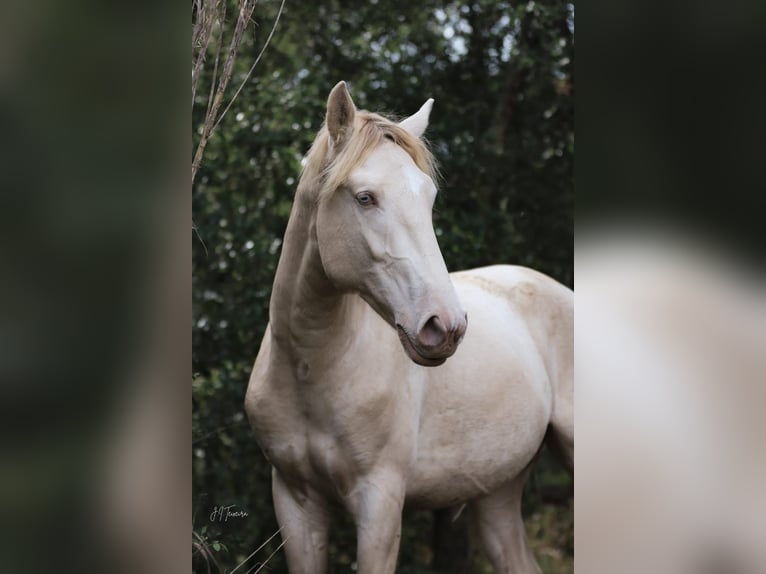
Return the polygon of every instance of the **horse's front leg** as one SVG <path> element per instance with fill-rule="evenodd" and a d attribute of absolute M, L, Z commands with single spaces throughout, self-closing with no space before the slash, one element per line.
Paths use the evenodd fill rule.
<path fill-rule="evenodd" d="M 354 493 L 352 508 L 357 528 L 357 553 L 358 573 L 363 574 L 391 574 L 395 572 L 401 533 L 401 518 L 405 492 L 404 478 L 396 472 L 383 471 L 374 473 L 360 480 Z"/>
<path fill-rule="evenodd" d="M 328 534 L 331 516 L 322 500 L 309 490 L 304 492 L 295 491 L 285 484 L 275 468 L 272 472 L 272 484 L 274 504 L 277 520 L 279 524 L 290 574 L 324 574 L 327 570 L 327 560 Z"/>

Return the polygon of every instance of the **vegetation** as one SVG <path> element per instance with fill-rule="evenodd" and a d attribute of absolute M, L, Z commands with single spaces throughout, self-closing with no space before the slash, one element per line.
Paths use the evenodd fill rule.
<path fill-rule="evenodd" d="M 221 112 L 241 83 L 243 89 L 206 143 L 193 186 L 193 443 L 195 572 L 228 571 L 245 562 L 236 572 L 255 571 L 268 558 L 264 571 L 286 571 L 278 535 L 249 557 L 279 529 L 272 511 L 269 469 L 249 428 L 242 404 L 248 376 L 267 322 L 270 289 L 303 157 L 322 122 L 327 95 L 337 80 L 346 79 L 358 107 L 404 116 L 416 111 L 429 96 L 435 99 L 428 135 L 443 174 L 433 220 L 448 267 L 453 270 L 504 261 L 536 268 L 571 286 L 573 278 L 573 7 L 563 2 L 480 0 L 473 2 L 328 0 L 324 2 L 285 2 L 275 33 L 251 76 L 246 77 L 273 27 L 282 2 L 260 0 L 243 35 Z M 570 478 L 544 453 L 526 493 L 525 508 L 531 542 L 545 573 L 572 572 L 573 528 Z M 406 510 L 398 572 L 411 573 L 455 571 L 456 560 L 463 560 L 462 572 L 489 572 L 487 564 L 475 556 L 464 512 L 453 523 L 451 514 Z M 198 146 L 211 86 L 215 48 L 212 42 L 199 76 L 193 109 L 193 145 Z M 355 536 L 348 520 L 340 520 L 332 536 L 330 571 L 347 571 L 354 561 Z M 214 510 L 231 505 L 248 515 L 222 519 Z M 445 537 L 462 558 L 445 558 Z M 237 4 L 228 5 L 227 25 L 236 23 Z"/>

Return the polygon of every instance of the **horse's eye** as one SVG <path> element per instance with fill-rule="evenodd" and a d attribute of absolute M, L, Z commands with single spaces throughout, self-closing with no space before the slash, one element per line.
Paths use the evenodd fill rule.
<path fill-rule="evenodd" d="M 374 196 L 368 192 L 364 191 L 356 194 L 356 199 L 359 204 L 364 207 L 375 205 L 376 202 Z"/>

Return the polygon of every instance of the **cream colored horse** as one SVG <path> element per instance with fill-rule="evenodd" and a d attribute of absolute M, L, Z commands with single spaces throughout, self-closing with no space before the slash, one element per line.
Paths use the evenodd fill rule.
<path fill-rule="evenodd" d="M 358 538 L 358 571 L 364 574 L 395 572 L 404 502 L 431 508 L 470 502 L 485 549 L 497 573 L 539 571 L 526 539 L 520 508 L 522 488 L 545 437 L 550 438 L 571 469 L 573 453 L 573 292 L 542 274 L 520 267 L 496 266 L 448 274 L 434 234 L 431 213 L 436 193 L 431 156 L 420 139 L 426 128 L 432 100 L 398 125 L 376 114 L 357 111 L 343 81 L 329 95 L 326 122 L 309 152 L 286 232 L 270 305 L 270 321 L 250 378 L 245 406 L 260 445 L 273 467 L 273 498 L 291 574 L 326 572 L 328 530 L 333 513 L 342 508 L 354 515 Z"/>

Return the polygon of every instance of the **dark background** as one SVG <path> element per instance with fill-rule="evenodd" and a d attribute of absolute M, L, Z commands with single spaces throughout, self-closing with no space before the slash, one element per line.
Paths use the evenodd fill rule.
<path fill-rule="evenodd" d="M 210 142 L 220 157 L 204 159 L 209 181 L 196 180 L 194 215 L 210 254 L 189 233 L 192 210 L 189 188 L 189 4 L 182 2 L 8 1 L 2 6 L 0 76 L 0 270 L 0 403 L 3 425 L 0 448 L 0 563 L 13 572 L 172 572 L 192 569 L 187 527 L 195 509 L 194 529 L 200 532 L 214 503 L 238 503 L 254 518 L 221 526 L 207 540 L 222 540 L 230 550 L 219 555 L 227 568 L 275 530 L 260 457 L 243 421 L 235 421 L 264 318 L 272 270 L 261 255 L 240 268 L 248 284 L 210 279 L 226 243 L 219 220 L 204 213 L 223 209 L 223 190 L 254 202 L 281 179 L 250 173 L 243 181 L 225 180 L 244 170 L 222 170 L 228 153 L 239 166 L 247 146 Z M 766 176 L 763 164 L 766 88 L 766 5 L 760 0 L 698 2 L 617 0 L 577 5 L 577 237 L 596 223 L 618 225 L 626 218 L 694 227 L 756 257 L 755 273 L 762 273 Z M 500 82 L 533 65 L 520 57 L 501 65 L 502 74 L 485 84 L 469 81 L 477 68 L 445 58 L 443 36 L 432 32 L 434 3 L 324 3 L 326 12 L 290 0 L 274 39 L 275 55 L 268 49 L 239 105 L 255 106 L 261 119 L 280 118 L 290 109 L 271 75 L 289 59 L 314 73 L 299 85 L 300 122 L 311 126 L 280 137 L 302 155 L 320 121 L 327 93 L 342 71 L 360 105 L 409 114 L 429 96 L 437 97 L 430 137 L 435 141 L 451 137 L 450 127 L 482 135 L 486 124 L 468 128 L 468 113 L 446 114 L 451 95 L 461 93 L 461 113 L 477 103 L 488 111 L 500 103 Z M 465 71 L 469 79 L 403 74 L 418 91 L 392 84 L 373 88 L 364 71 L 384 69 L 364 45 L 349 59 L 350 44 L 327 49 L 334 20 L 344 23 L 344 43 L 368 27 L 395 37 L 406 24 L 419 46 L 431 37 L 434 61 L 423 66 Z M 115 527 L 103 521 L 116 497 L 104 494 L 109 459 L 124 450 L 115 428 L 147 429 L 126 472 L 117 473 L 130 496 Z M 194 349 L 189 324 L 194 289 L 197 320 L 217 305 L 254 315 L 237 323 L 242 342 L 226 330 L 196 331 Z M 431 552 L 433 516 L 407 514 L 402 560 L 412 565 L 419 547 Z M 445 217 L 468 219 L 470 214 L 447 208 L 484 181 L 477 162 L 464 189 L 443 185 L 438 207 Z M 531 112 L 514 118 L 516 150 L 529 139 L 536 150 L 546 124 Z M 274 0 L 261 0 L 255 16 L 258 26 L 245 40 L 262 45 L 277 9 Z M 483 147 L 472 142 L 448 157 L 437 149 L 446 181 Z M 543 109 L 548 100 L 531 100 L 525 96 L 541 87 L 550 95 L 545 66 L 516 94 L 525 94 L 521 109 Z M 491 244 L 476 245 L 441 237 L 450 266 L 456 262 L 449 250 L 490 254 Z M 568 192 L 560 197 L 571 203 L 571 162 L 543 176 Z M 193 425 L 188 412 L 191 354 L 208 391 L 194 389 Z M 266 216 L 250 226 L 252 237 L 279 236 L 287 214 L 283 210 L 278 230 L 265 226 Z M 548 237 L 528 236 L 524 251 L 514 247 L 514 262 L 537 252 Z M 258 140 L 256 166 L 275 164 L 266 138 Z M 223 303 L 205 302 L 205 285 L 230 288 Z M 577 553 L 603 552 L 603 545 L 578 536 Z M 155 412 L 149 417 L 136 414 L 133 403 L 142 396 Z M 494 189 L 521 202 L 520 188 L 505 185 Z M 189 439 L 208 457 L 204 462 L 188 456 Z M 527 4 L 513 4 L 507 11 L 523 20 Z M 469 235 L 484 236 L 478 215 Z M 237 374 L 222 357 L 235 358 L 243 371 Z M 240 304 L 254 284 L 264 291 Z M 220 203 L 199 201 L 203 188 Z M 295 183 L 279 187 L 289 202 Z M 558 505 L 539 518 L 563 516 Z M 532 9 L 538 30 L 543 3 Z M 296 159 L 284 175 L 298 178 Z M 311 62 L 314 41 L 325 49 Z M 164 430 L 147 424 L 147 418 L 163 421 Z M 528 508 L 542 488 L 531 487 Z M 590 509 L 577 505 L 578 523 Z M 232 132 L 230 119 L 224 119 L 222 134 Z M 193 250 L 197 280 L 190 283 Z M 548 66 L 554 59 L 532 57 Z M 548 548 L 567 548 L 559 540 Z"/>
<path fill-rule="evenodd" d="M 214 556 L 222 571 L 235 567 L 277 530 L 271 502 L 269 466 L 262 456 L 247 423 L 242 403 L 248 378 L 267 320 L 271 286 L 303 156 L 323 121 L 327 95 L 335 82 L 346 79 L 357 107 L 402 116 L 413 114 L 428 97 L 436 99 L 427 135 L 443 175 L 433 223 L 450 271 L 501 262 L 531 266 L 572 287 L 573 278 L 574 8 L 565 2 L 365 2 L 337 0 L 319 3 L 286 3 L 275 34 L 254 72 L 209 143 L 193 188 L 193 465 L 194 540 Z M 545 572 L 572 572 L 573 544 L 571 478 L 545 453 L 527 488 L 524 507 L 532 546 Z M 398 572 L 488 572 L 469 533 L 467 511 L 452 522 L 456 509 L 435 513 L 406 510 Z M 239 55 L 229 94 L 240 83 L 272 27 L 280 2 L 259 2 Z M 346 571 L 355 560 L 354 531 L 348 519 L 333 531 L 330 550 L 331 571 Z M 212 67 L 208 65 L 197 92 L 192 127 L 201 124 Z M 233 504 L 249 513 L 248 517 L 210 522 L 213 507 Z M 277 536 L 242 568 L 266 559 L 279 543 Z M 280 551 L 268 563 L 275 572 L 285 571 Z M 194 564 L 197 572 L 207 571 L 207 563 L 198 552 Z"/>

